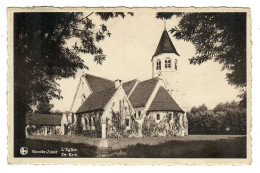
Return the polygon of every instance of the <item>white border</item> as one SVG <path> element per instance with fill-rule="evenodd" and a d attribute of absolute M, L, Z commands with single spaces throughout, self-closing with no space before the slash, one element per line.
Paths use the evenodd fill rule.
<path fill-rule="evenodd" d="M 260 14 L 259 5 L 260 5 L 258 0 L 238 0 L 234 1 L 230 0 L 220 0 L 216 1 L 204 0 L 199 0 L 193 1 L 189 0 L 183 1 L 176 1 L 172 0 L 168 1 L 160 1 L 156 0 L 144 1 L 135 0 L 122 2 L 116 1 L 97 0 L 92 2 L 85 0 L 75 0 L 66 2 L 59 0 L 54 1 L 52 0 L 37 1 L 32 0 L 28 1 L 22 0 L 16 1 L 10 0 L 8 1 L 2 1 L 0 7 L 1 16 L 0 21 L 1 21 L 0 42 L 1 48 L 0 55 L 0 79 L 1 83 L 0 96 L 1 113 L 0 120 L 0 166 L 2 170 L 12 169 L 12 171 L 31 170 L 39 172 L 54 171 L 61 171 L 65 172 L 78 171 L 86 171 L 119 172 L 133 172 L 137 171 L 144 172 L 162 172 L 166 171 L 187 172 L 218 172 L 222 171 L 227 172 L 255 172 L 259 171 L 260 163 L 260 142 L 259 138 L 260 126 L 258 125 L 260 121 L 260 112 L 258 108 L 260 92 L 260 78 L 258 77 L 260 73 L 260 68 L 258 67 L 260 64 L 260 54 L 259 50 L 260 46 L 260 22 L 259 18 Z M 34 6 L 53 6 L 66 6 L 180 6 L 185 7 L 194 6 L 198 7 L 207 6 L 212 6 L 247 7 L 251 7 L 252 23 L 252 39 L 253 43 L 252 50 L 252 58 L 253 86 L 252 91 L 253 95 L 252 100 L 252 117 L 253 121 L 252 134 L 253 139 L 252 144 L 253 148 L 253 161 L 252 166 L 243 166 L 238 167 L 226 166 L 204 167 L 198 166 L 194 167 L 186 166 L 180 166 L 172 168 L 159 166 L 149 167 L 135 167 L 123 168 L 118 166 L 108 167 L 99 167 L 99 170 L 95 167 L 90 167 L 60 166 L 15 166 L 7 166 L 7 117 L 6 94 L 7 54 L 6 45 L 7 47 L 6 39 L 7 31 L 6 7 L 15 6 L 19 7 Z"/>

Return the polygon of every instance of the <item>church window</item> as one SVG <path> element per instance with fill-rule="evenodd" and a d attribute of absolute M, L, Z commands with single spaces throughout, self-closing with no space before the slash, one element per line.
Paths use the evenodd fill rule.
<path fill-rule="evenodd" d="M 157 114 L 157 120 L 160 120 L 160 114 Z"/>
<path fill-rule="evenodd" d="M 85 94 L 82 94 L 82 104 L 84 102 L 86 98 Z"/>
<path fill-rule="evenodd" d="M 172 118 L 172 114 L 170 112 L 169 114 L 169 120 L 173 119 Z"/>
<path fill-rule="evenodd" d="M 128 128 L 129 124 L 129 119 L 125 119 L 125 124 Z"/>
<path fill-rule="evenodd" d="M 156 63 L 156 70 L 161 70 L 161 61 L 159 59 Z"/>
<path fill-rule="evenodd" d="M 175 59 L 175 70 L 177 70 L 177 65 L 178 61 L 179 60 Z"/>
<path fill-rule="evenodd" d="M 138 112 L 138 116 L 140 119 L 141 113 L 141 111 Z"/>
<path fill-rule="evenodd" d="M 89 119 L 89 125 L 91 128 L 92 125 L 91 116 Z"/>
<path fill-rule="evenodd" d="M 168 57 L 165 61 L 165 69 L 170 68 L 171 68 L 171 61 Z"/>

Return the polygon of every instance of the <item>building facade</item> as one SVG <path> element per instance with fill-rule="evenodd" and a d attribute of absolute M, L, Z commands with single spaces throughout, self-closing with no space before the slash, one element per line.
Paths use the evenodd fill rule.
<path fill-rule="evenodd" d="M 77 117 L 78 125 L 78 129 L 81 129 L 81 133 L 91 137 L 100 137 L 104 138 L 121 137 L 163 136 L 183 136 L 188 134 L 188 122 L 186 117 L 185 106 L 183 99 L 184 94 L 182 93 L 178 84 L 180 76 L 178 63 L 180 58 L 166 30 L 164 30 L 156 50 L 152 58 L 152 78 L 144 81 L 140 81 L 136 79 L 130 81 L 124 82 L 118 79 L 114 81 L 88 74 L 82 75 L 70 109 L 71 113 Z"/>

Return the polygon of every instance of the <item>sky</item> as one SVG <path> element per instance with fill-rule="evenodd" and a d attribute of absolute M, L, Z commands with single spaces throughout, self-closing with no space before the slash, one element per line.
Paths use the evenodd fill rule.
<path fill-rule="evenodd" d="M 150 12 L 152 13 L 137 11 L 133 17 L 127 15 L 125 19 L 119 18 L 109 20 L 105 23 L 112 34 L 111 37 L 106 37 L 105 40 L 100 42 L 99 45 L 102 48 L 106 58 L 102 65 L 99 65 L 94 62 L 94 57 L 86 54 L 80 54 L 80 58 L 84 59 L 85 63 L 89 68 L 89 70 L 81 70 L 77 72 L 76 78 L 63 79 L 58 82 L 62 91 L 63 100 L 52 99 L 54 106 L 53 110 L 68 111 L 70 108 L 80 78 L 83 73 L 87 73 L 112 80 L 119 79 L 123 80 L 125 82 L 137 78 L 142 81 L 152 77 L 152 64 L 151 59 L 157 47 L 162 33 L 164 29 L 164 21 L 155 18 L 155 12 Z M 238 100 L 237 95 L 240 93 L 238 89 L 228 84 L 225 78 L 226 71 L 221 71 L 222 65 L 212 61 L 209 61 L 200 65 L 190 65 L 188 60 L 195 55 L 195 48 L 191 43 L 174 39 L 169 32 L 172 41 L 177 51 L 180 55 L 179 62 L 179 70 L 181 78 L 180 86 L 186 95 L 186 100 L 187 110 L 194 106 L 198 106 L 205 103 L 210 108 L 214 108 L 218 103 L 227 101 Z M 178 25 L 179 18 L 173 18 L 166 21 L 166 29 L 168 30 Z M 96 15 L 92 15 L 93 22 L 100 25 L 100 21 Z M 76 41 L 72 39 L 71 41 Z"/>

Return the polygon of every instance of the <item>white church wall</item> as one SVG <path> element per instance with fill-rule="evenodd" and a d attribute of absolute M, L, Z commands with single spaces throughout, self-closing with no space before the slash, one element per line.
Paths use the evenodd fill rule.
<path fill-rule="evenodd" d="M 124 91 L 123 90 L 121 86 L 116 92 L 115 94 L 106 106 L 105 109 L 105 110 L 102 116 L 102 122 L 105 122 L 105 118 L 112 119 L 112 111 L 115 112 L 120 112 L 123 114 L 121 115 L 129 116 L 134 114 L 134 110 L 130 105 L 130 103 L 126 96 Z"/>
<path fill-rule="evenodd" d="M 153 72 L 153 77 L 157 77 L 160 73 L 169 72 L 173 72 L 178 74 L 179 70 L 180 70 L 179 67 L 179 59 L 180 57 L 173 53 L 164 53 L 160 54 L 154 57 L 153 58 L 152 68 Z M 171 61 L 171 68 L 165 68 L 165 62 L 166 58 L 167 60 L 170 59 Z M 159 59 L 161 62 L 161 69 L 159 70 L 157 70 L 157 63 L 156 63 Z M 175 68 L 175 60 L 177 60 L 177 71 Z"/>
<path fill-rule="evenodd" d="M 149 112 L 148 116 L 153 118 L 154 119 L 156 123 L 160 123 L 161 120 L 168 117 L 168 116 L 170 113 L 172 117 L 171 118 L 169 122 L 169 123 L 173 123 L 173 119 L 174 113 L 173 111 L 151 111 L 153 112 Z M 157 115 L 160 115 L 160 118 L 158 119 L 157 120 Z"/>
<path fill-rule="evenodd" d="M 89 86 L 88 85 L 87 81 L 84 76 L 82 76 L 79 83 L 77 90 L 75 94 L 74 99 L 72 103 L 71 110 L 71 112 L 76 112 L 78 109 L 82 104 L 84 100 L 83 96 L 84 97 L 87 98 L 92 92 Z"/>

